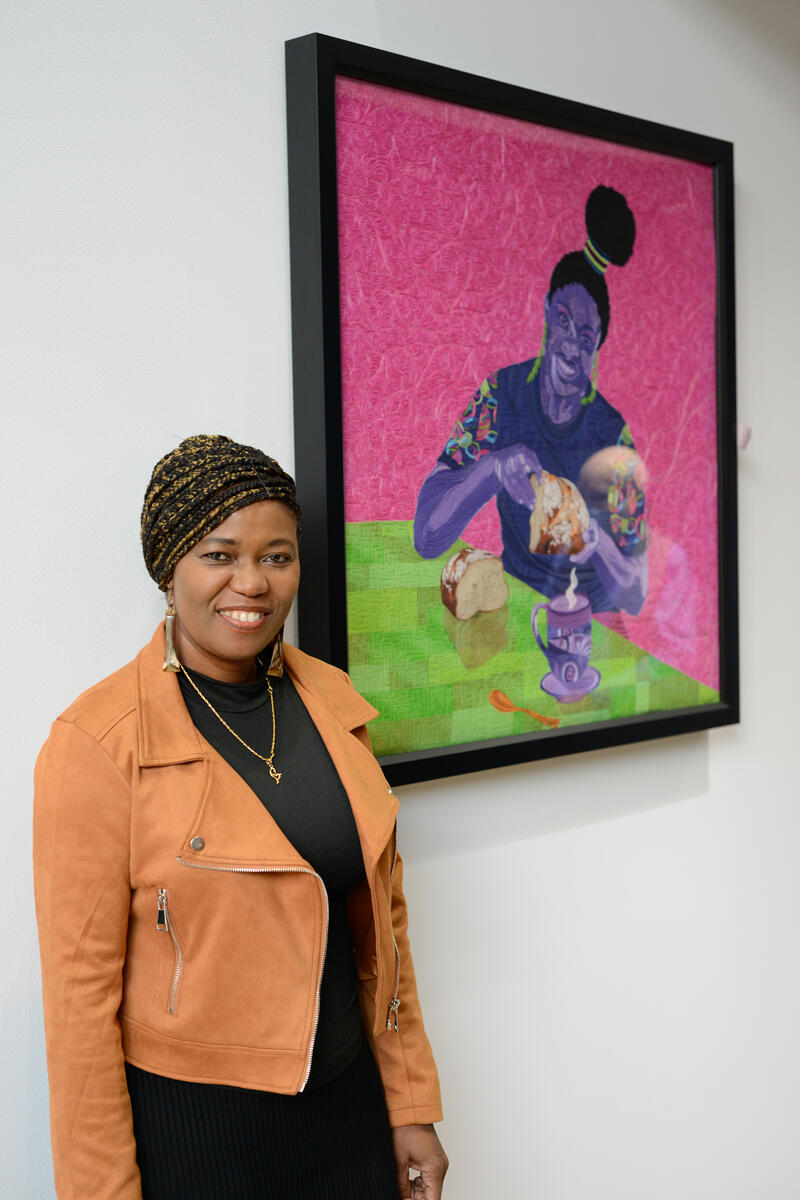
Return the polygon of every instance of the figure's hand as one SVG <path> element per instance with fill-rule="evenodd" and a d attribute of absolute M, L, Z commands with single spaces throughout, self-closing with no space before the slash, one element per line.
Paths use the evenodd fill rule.
<path fill-rule="evenodd" d="M 497 461 L 498 477 L 502 486 L 515 502 L 531 510 L 535 507 L 535 494 L 530 481 L 531 474 L 535 474 L 541 481 L 542 468 L 538 457 L 533 450 L 523 445 L 516 445 L 500 451 L 493 456 Z"/>
<path fill-rule="evenodd" d="M 400 1200 L 441 1200 L 444 1175 L 448 1168 L 448 1160 L 432 1124 L 399 1126 L 392 1130 Z M 413 1180 L 409 1180 L 409 1169 L 417 1169 L 421 1174 Z"/>
<path fill-rule="evenodd" d="M 571 562 L 577 565 L 581 565 L 589 561 L 597 550 L 599 539 L 599 527 L 596 519 L 592 517 L 583 533 L 584 548 L 577 553 L 569 556 Z"/>

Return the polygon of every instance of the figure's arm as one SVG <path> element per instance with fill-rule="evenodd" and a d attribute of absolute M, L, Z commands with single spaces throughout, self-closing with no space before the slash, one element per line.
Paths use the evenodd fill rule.
<path fill-rule="evenodd" d="M 141 1200 L 142 1195 L 118 1017 L 120 1007 L 130 901 L 129 854 L 130 786 L 99 742 L 73 724 L 58 719 L 37 762 L 35 777 L 34 875 L 42 971 L 54 1169 L 59 1200 L 86 1200 L 113 1196 L 115 1200 Z"/>
<path fill-rule="evenodd" d="M 578 565 L 590 564 L 605 592 L 609 606 L 636 616 L 640 613 L 647 597 L 648 573 L 646 550 L 646 503 L 643 466 L 637 453 L 629 428 L 625 426 L 617 436 L 617 442 L 591 456 L 581 470 L 579 484 L 587 496 L 591 520 L 584 534 L 584 549 L 570 559 Z"/>
<path fill-rule="evenodd" d="M 624 554 L 610 535 L 598 525 L 596 519 L 592 518 L 584 535 L 585 548 L 569 559 L 578 566 L 590 561 L 610 600 L 614 606 L 634 616 L 641 611 L 647 596 L 648 576 L 647 559 L 644 551 L 634 555 Z"/>
<path fill-rule="evenodd" d="M 443 553 L 455 542 L 474 515 L 503 488 L 516 502 L 533 509 L 535 496 L 529 480 L 532 473 L 541 474 L 541 465 L 535 452 L 520 443 L 495 451 L 485 453 L 469 466 L 453 468 L 439 461 L 425 480 L 419 493 L 414 521 L 414 546 L 422 557 L 433 558 Z"/>

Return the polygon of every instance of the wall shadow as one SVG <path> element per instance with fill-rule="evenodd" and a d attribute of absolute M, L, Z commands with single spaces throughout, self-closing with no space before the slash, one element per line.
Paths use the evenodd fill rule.
<path fill-rule="evenodd" d="M 709 790 L 708 731 L 569 756 L 406 786 L 399 788 L 401 844 L 407 860 L 419 862 L 484 850 L 488 847 L 534 838 L 622 817 L 705 795 Z"/>

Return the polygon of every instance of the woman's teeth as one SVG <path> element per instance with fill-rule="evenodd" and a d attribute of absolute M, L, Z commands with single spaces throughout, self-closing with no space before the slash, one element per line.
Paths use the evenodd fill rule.
<path fill-rule="evenodd" d="M 261 612 L 242 610 L 223 610 L 221 615 L 243 623 L 249 623 L 254 624 L 263 620 L 266 614 Z"/>

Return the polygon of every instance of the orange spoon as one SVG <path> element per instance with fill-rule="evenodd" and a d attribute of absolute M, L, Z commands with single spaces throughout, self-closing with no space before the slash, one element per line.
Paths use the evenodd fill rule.
<path fill-rule="evenodd" d="M 492 690 L 489 696 L 489 701 L 497 711 L 506 713 L 519 712 L 529 715 L 550 728 L 558 728 L 561 719 L 542 715 L 528 708 L 514 705 L 502 691 Z"/>

